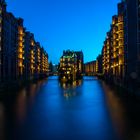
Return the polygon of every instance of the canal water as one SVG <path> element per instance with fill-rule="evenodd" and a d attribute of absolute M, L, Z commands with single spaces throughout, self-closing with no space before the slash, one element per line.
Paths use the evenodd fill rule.
<path fill-rule="evenodd" d="M 10 92 L 0 97 L 0 140 L 140 140 L 140 108 L 139 101 L 123 92 L 108 86 L 108 85 L 94 77 L 84 77 L 83 80 L 75 82 L 71 84 L 63 84 L 58 82 L 58 77 L 50 77 L 46 80 L 38 81 L 37 83 L 33 83 L 17 92 Z"/>

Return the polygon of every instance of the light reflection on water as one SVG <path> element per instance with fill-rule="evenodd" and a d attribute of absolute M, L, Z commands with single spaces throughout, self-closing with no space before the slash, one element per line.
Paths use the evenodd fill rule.
<path fill-rule="evenodd" d="M 4 132 L 5 120 L 4 107 L 2 103 L 0 103 L 0 139 L 3 139 L 1 140 L 5 139 L 4 136 Z"/>
<path fill-rule="evenodd" d="M 62 139 L 69 140 L 73 139 L 88 140 L 125 140 L 127 137 L 127 131 L 132 128 L 129 125 L 127 113 L 128 108 L 121 99 L 117 96 L 116 91 L 110 88 L 104 83 L 100 81 L 94 77 L 84 77 L 83 80 L 76 81 L 71 84 L 63 83 L 59 83 L 58 77 L 51 77 L 47 80 L 43 80 L 25 87 L 16 93 L 12 93 L 5 96 L 0 100 L 0 140 L 37 140 L 47 140 L 45 139 L 53 140 L 57 139 L 64 140 Z M 138 134 L 136 135 L 136 138 L 139 138 Z M 139 129 L 137 129 L 137 133 L 139 132 Z M 127 128 L 128 126 L 131 128 Z"/>
<path fill-rule="evenodd" d="M 18 123 L 19 122 L 25 121 L 24 120 L 26 116 L 26 108 L 27 102 L 26 104 L 27 100 L 27 94 L 25 89 L 24 89 L 20 91 L 18 95 L 16 101 L 14 109 L 15 107 L 16 118 L 18 119 Z"/>
<path fill-rule="evenodd" d="M 126 122 L 125 117 L 126 119 L 125 112 L 123 102 L 120 101 L 120 98 L 118 98 L 112 89 L 104 83 L 103 82 L 103 87 L 106 97 L 106 99 L 109 111 L 110 112 L 114 127 L 115 128 L 117 132 L 119 137 L 122 138 L 126 128 L 125 129 L 126 124 L 124 123 L 126 123 L 125 120 Z"/>
<path fill-rule="evenodd" d="M 71 83 L 64 83 L 66 82 L 62 83 L 59 83 L 59 84 L 63 89 L 63 96 L 67 99 L 71 98 L 72 97 L 77 95 L 76 89 L 80 86 L 82 85 L 82 80 L 77 80 L 79 81 L 74 81 Z"/>

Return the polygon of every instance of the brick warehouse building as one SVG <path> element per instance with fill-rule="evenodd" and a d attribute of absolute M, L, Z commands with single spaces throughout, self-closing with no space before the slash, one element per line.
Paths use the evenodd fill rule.
<path fill-rule="evenodd" d="M 103 65 L 102 63 L 103 69 L 103 74 L 104 74 L 106 78 L 110 78 L 114 79 L 114 81 L 118 83 L 125 84 L 128 86 L 132 84 L 138 85 L 137 82 L 140 82 L 139 77 L 140 79 L 140 19 L 140 1 L 138 0 L 122 0 L 122 2 L 118 4 L 118 14 L 113 16 L 112 19 L 112 23 L 109 31 L 107 34 L 102 51 L 103 61 Z"/>
<path fill-rule="evenodd" d="M 23 24 L 23 19 L 19 18 L 17 18 L 11 13 L 7 12 L 6 6 L 7 7 L 5 0 L 0 0 L 0 81 L 4 82 L 5 81 L 11 81 L 21 79 L 31 79 L 47 74 L 48 68 L 48 55 L 44 49 L 40 46 L 40 43 L 36 42 L 34 38 L 34 35 L 27 31 L 26 30 Z M 41 55 L 43 55 L 43 60 L 41 59 Z M 42 66 L 43 70 L 41 72 L 41 68 Z M 45 61 L 42 64 L 41 61 Z M 36 72 L 34 71 L 37 70 Z"/>

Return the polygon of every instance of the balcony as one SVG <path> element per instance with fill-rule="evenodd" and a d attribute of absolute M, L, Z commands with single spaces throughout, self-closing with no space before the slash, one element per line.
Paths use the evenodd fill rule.
<path fill-rule="evenodd" d="M 21 53 L 19 53 L 18 56 L 19 59 L 23 59 L 23 54 Z"/>
<path fill-rule="evenodd" d="M 18 53 L 22 53 L 23 55 L 24 52 L 22 48 L 18 48 Z"/>
<path fill-rule="evenodd" d="M 21 61 L 18 62 L 18 67 L 23 67 L 23 62 Z"/>

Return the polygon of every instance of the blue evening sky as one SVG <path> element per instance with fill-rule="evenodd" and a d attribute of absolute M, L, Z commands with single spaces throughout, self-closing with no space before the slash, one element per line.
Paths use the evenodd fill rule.
<path fill-rule="evenodd" d="M 6 0 L 8 7 L 8 11 L 13 12 L 16 17 L 20 17 L 24 18 L 24 24 L 28 30 L 35 34 L 35 39 L 41 43 L 47 51 L 49 55 L 49 60 L 52 60 L 53 63 L 58 63 L 63 51 L 68 49 L 77 51 L 82 50 L 84 54 L 84 58 L 85 62 L 94 60 L 101 51 L 104 39 L 105 39 L 106 33 L 109 30 L 112 18 L 113 15 L 117 13 L 117 4 L 121 0 Z"/>

